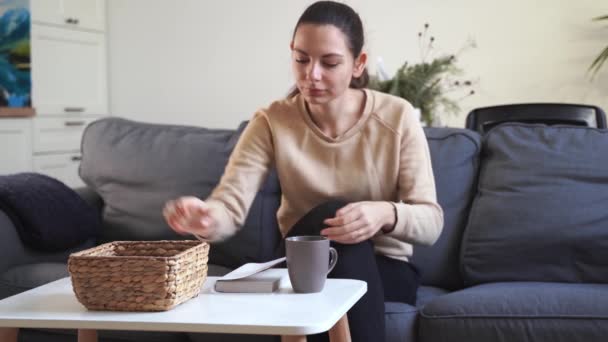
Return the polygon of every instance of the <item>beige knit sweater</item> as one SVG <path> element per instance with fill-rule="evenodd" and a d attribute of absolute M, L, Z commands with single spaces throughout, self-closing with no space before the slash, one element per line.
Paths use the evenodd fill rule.
<path fill-rule="evenodd" d="M 312 121 L 301 96 L 275 102 L 255 114 L 246 128 L 232 154 L 219 184 L 207 200 L 219 225 L 218 233 L 208 239 L 219 240 L 231 235 L 243 224 L 253 199 L 268 174 L 268 170 L 274 166 L 277 170 L 282 192 L 281 204 L 277 214 L 281 232 L 284 236 L 294 224 L 312 208 L 330 199 L 345 199 L 352 202 L 369 200 L 394 202 L 397 209 L 397 221 L 394 231 L 373 237 L 376 252 L 396 259 L 407 260 L 412 254 L 412 244 L 431 245 L 439 237 L 443 224 L 443 212 L 437 202 L 435 186 L 428 146 L 422 128 L 413 113 L 413 107 L 406 101 L 396 97 L 366 89 L 366 102 L 363 115 L 355 125 L 340 137 L 332 138 L 325 135 Z"/>

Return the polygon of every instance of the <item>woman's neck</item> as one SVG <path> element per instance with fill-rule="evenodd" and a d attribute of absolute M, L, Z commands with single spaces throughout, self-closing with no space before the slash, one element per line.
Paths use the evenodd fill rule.
<path fill-rule="evenodd" d="M 362 115 L 365 105 L 365 95 L 363 91 L 359 89 L 349 89 L 341 96 L 328 103 L 320 105 L 308 105 L 308 109 L 312 120 L 319 129 L 326 135 L 332 138 L 336 138 L 342 136 L 358 122 Z"/>

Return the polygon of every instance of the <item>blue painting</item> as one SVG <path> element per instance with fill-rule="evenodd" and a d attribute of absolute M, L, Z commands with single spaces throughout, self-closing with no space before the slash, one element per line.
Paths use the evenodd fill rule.
<path fill-rule="evenodd" d="M 27 107 L 31 106 L 31 79 L 30 56 L 30 21 L 29 0 L 0 0 L 0 107 Z"/>

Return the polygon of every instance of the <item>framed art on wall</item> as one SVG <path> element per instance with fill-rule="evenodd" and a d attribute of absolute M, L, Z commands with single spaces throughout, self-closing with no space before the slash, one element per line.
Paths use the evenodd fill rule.
<path fill-rule="evenodd" d="M 29 116 L 35 114 L 31 105 L 31 78 L 30 55 L 30 13 L 29 0 L 0 0 L 0 116 Z"/>

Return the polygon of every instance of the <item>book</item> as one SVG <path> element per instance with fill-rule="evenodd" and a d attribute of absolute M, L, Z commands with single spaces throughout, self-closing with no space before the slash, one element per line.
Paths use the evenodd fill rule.
<path fill-rule="evenodd" d="M 217 280 L 214 287 L 216 292 L 243 293 L 270 293 L 276 291 L 279 287 L 282 277 L 283 279 L 284 272 L 276 272 L 281 270 L 272 269 L 269 269 L 244 277 L 224 279 L 223 277 Z"/>
<path fill-rule="evenodd" d="M 247 263 L 241 266 L 220 278 L 222 280 L 233 280 L 242 278 L 250 276 L 268 269 L 286 260 L 286 257 L 280 258 L 263 263 Z"/>

